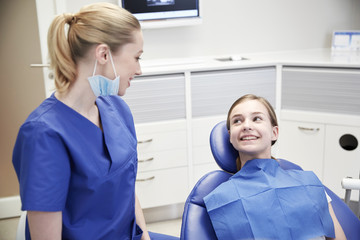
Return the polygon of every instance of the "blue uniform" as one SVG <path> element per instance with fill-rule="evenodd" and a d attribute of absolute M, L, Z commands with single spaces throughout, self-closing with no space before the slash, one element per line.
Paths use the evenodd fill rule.
<path fill-rule="evenodd" d="M 62 211 L 63 221 L 62 239 L 136 239 L 141 236 L 141 231 L 136 227 L 135 212 L 135 182 L 137 170 L 137 141 L 131 112 L 125 102 L 118 96 L 99 97 L 96 101 L 100 114 L 103 131 L 87 119 L 57 99 L 53 95 L 32 112 L 20 129 L 13 152 L 13 162 L 20 184 L 20 194 L 22 202 L 22 210 L 43 211 Z M 137 231 L 140 236 L 135 236 Z"/>

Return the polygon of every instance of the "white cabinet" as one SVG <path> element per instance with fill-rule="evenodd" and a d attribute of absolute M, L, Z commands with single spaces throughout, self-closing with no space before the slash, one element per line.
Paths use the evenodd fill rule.
<path fill-rule="evenodd" d="M 360 140 L 360 126 L 356 127 L 333 125 L 328 125 L 326 128 L 326 133 L 324 155 L 324 181 L 325 185 L 334 191 L 339 196 L 343 198 L 345 196 L 345 192 L 342 188 L 340 183 L 342 178 L 346 177 L 359 178 L 360 168 L 360 148 L 359 144 Z M 358 192 L 353 191 L 351 198 L 354 200 L 358 201 Z"/>
<path fill-rule="evenodd" d="M 136 128 L 138 143 L 138 172 L 136 186 L 136 191 L 143 208 L 149 208 L 185 202 L 188 192 L 188 162 L 187 133 L 185 94 L 185 81 L 184 74 L 181 73 L 177 74 L 168 74 L 162 75 L 142 76 L 135 78 L 132 82 L 132 87 L 128 89 L 126 94 L 123 98 L 128 104 L 133 114 Z"/>
<path fill-rule="evenodd" d="M 174 120 L 174 121 L 150 123 L 144 124 L 137 124 L 136 129 L 138 141 L 138 173 L 136 183 L 136 191 L 143 208 L 148 208 L 185 202 L 188 192 L 188 172 L 187 149 L 187 133 L 185 120 Z"/>
<path fill-rule="evenodd" d="M 345 177 L 359 178 L 360 170 L 360 148 L 359 144 L 360 138 L 360 126 L 356 127 L 336 125 L 332 124 L 325 124 L 301 121 L 303 122 L 285 120 L 287 121 L 281 121 L 280 127 L 281 131 L 279 141 L 279 153 L 278 157 L 289 160 L 299 165 L 305 170 L 314 171 L 322 182 L 339 196 L 343 198 L 345 194 L 345 190 L 341 186 L 341 180 Z M 357 194 L 352 194 L 352 199 L 357 200 Z"/>
<path fill-rule="evenodd" d="M 280 127 L 278 143 L 278 152 L 277 157 L 285 159 L 295 163 L 302 167 L 305 170 L 309 170 L 314 171 L 317 176 L 322 180 L 323 178 L 323 159 L 325 131 L 325 125 L 323 124 L 307 122 L 289 121 L 280 121 Z"/>
<path fill-rule="evenodd" d="M 333 68 L 291 67 L 284 66 L 282 75 L 281 114 L 279 148 L 279 157 L 293 161 L 306 170 L 313 170 L 328 188 L 334 191 L 338 196 L 343 197 L 345 192 L 341 186 L 341 179 L 348 176 L 355 178 L 359 178 L 360 166 L 360 151 L 358 146 L 352 150 L 346 150 L 340 146 L 340 138 L 347 134 L 352 135 L 355 143 L 360 140 L 360 69 Z"/>

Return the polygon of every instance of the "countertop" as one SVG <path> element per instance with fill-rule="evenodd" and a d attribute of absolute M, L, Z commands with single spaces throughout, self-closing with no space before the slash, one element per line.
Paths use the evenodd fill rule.
<path fill-rule="evenodd" d="M 144 75 L 171 73 L 191 71 L 191 72 L 221 69 L 243 68 L 266 67 L 279 65 L 284 66 L 297 66 L 320 67 L 343 68 L 360 68 L 360 52 L 336 51 L 336 52 L 329 49 L 312 49 L 308 50 L 288 51 L 281 52 L 259 53 L 251 53 L 228 55 L 214 56 L 183 58 L 142 60 L 141 62 L 142 70 Z"/>

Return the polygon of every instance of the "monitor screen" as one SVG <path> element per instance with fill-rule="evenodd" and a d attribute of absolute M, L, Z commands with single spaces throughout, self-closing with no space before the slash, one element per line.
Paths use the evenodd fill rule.
<path fill-rule="evenodd" d="M 198 0 L 122 0 L 122 7 L 130 11 L 139 21 L 148 20 L 171 19 L 176 18 L 199 17 L 199 11 Z"/>

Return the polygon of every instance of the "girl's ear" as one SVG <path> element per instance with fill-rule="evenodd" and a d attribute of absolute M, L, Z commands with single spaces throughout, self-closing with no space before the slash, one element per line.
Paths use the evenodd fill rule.
<path fill-rule="evenodd" d="M 272 131 L 272 139 L 270 140 L 274 141 L 278 139 L 279 133 L 279 127 L 277 126 L 273 126 Z"/>
<path fill-rule="evenodd" d="M 109 57 L 109 53 L 110 49 L 109 49 L 108 45 L 104 44 L 98 44 L 95 50 L 95 55 L 96 59 L 99 64 L 104 64 L 108 61 Z"/>

